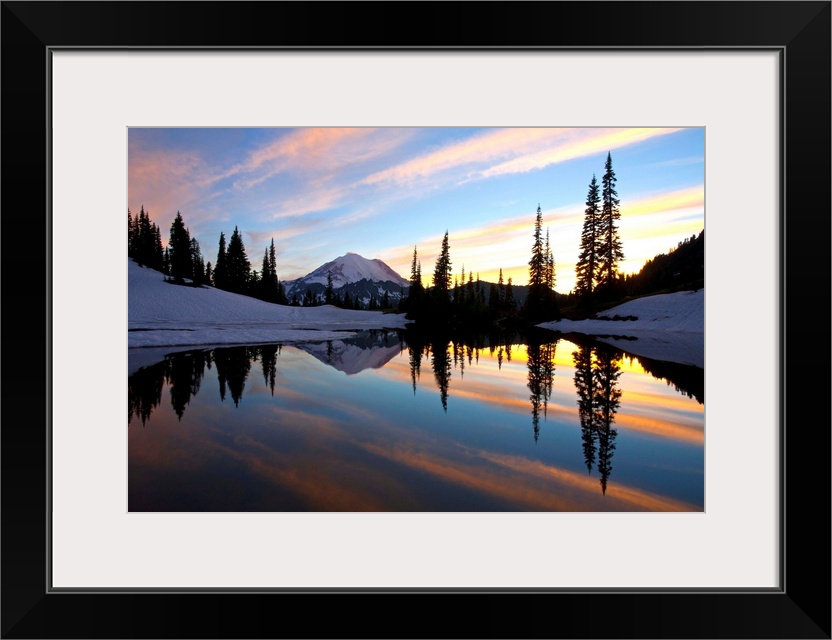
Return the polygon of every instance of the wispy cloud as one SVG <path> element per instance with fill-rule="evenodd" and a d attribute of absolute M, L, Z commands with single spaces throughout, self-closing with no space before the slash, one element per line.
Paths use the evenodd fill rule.
<path fill-rule="evenodd" d="M 208 213 L 209 207 L 205 205 L 215 198 L 216 194 L 205 190 L 200 185 L 210 173 L 210 169 L 198 154 L 185 152 L 175 153 L 157 150 L 145 150 L 131 146 L 129 153 L 128 202 L 135 212 L 142 206 L 151 214 L 153 221 L 159 225 L 162 230 L 163 242 L 167 237 L 167 230 L 179 209 L 185 215 L 198 213 L 187 219 L 193 219 Z"/>
<path fill-rule="evenodd" d="M 306 174 L 313 186 L 318 186 L 338 174 L 392 152 L 408 137 L 408 130 L 402 129 L 390 130 L 363 128 L 307 128 L 296 130 L 254 150 L 241 162 L 214 177 L 216 181 L 235 176 L 234 189 L 245 190 L 258 185 L 279 173 Z"/>
<path fill-rule="evenodd" d="M 521 128 L 490 131 L 459 142 L 446 145 L 433 151 L 371 175 L 361 181 L 365 184 L 408 184 L 445 174 L 453 174 L 453 179 L 466 180 L 527 171 L 587 155 L 617 148 L 660 135 L 672 133 L 679 129 L 585 129 Z"/>
<path fill-rule="evenodd" d="M 678 131 L 679 129 L 636 128 L 638 129 L 590 130 L 588 134 L 582 135 L 583 130 L 579 130 L 571 139 L 559 141 L 550 147 L 534 153 L 526 154 L 491 167 L 482 172 L 481 177 L 488 177 L 513 173 L 519 173 L 542 168 L 557 163 L 585 156 L 615 149 L 660 135 L 665 135 Z"/>

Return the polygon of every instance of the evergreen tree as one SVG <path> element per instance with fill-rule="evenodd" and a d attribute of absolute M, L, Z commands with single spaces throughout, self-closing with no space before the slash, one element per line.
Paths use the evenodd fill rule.
<path fill-rule="evenodd" d="M 612 168 L 611 154 L 609 154 L 605 164 L 605 172 L 602 178 L 602 204 L 598 230 L 600 240 L 599 247 L 599 267 L 598 278 L 599 284 L 608 290 L 616 283 L 618 263 L 624 258 L 621 240 L 618 233 L 617 222 L 620 218 L 618 193 L 615 188 L 616 180 L 615 174 Z"/>
<path fill-rule="evenodd" d="M 506 284 L 506 289 L 505 306 L 506 310 L 511 311 L 515 310 L 516 306 L 516 303 L 513 292 L 512 279 L 513 278 L 509 277 Z"/>
<path fill-rule="evenodd" d="M 480 279 L 479 272 L 477 275 L 475 290 L 476 294 L 475 301 L 475 307 L 477 312 L 481 312 L 485 307 L 485 298 L 484 287 Z"/>
<path fill-rule="evenodd" d="M 276 254 L 273 237 L 270 242 L 269 253 L 269 265 L 271 282 L 270 285 L 274 288 L 273 301 L 280 304 L 286 304 L 286 297 L 278 276 L 276 268 Z"/>
<path fill-rule="evenodd" d="M 134 257 L 140 250 L 140 245 L 139 241 L 140 235 L 140 226 L 139 215 L 135 215 L 133 219 L 133 226 L 132 230 L 133 238 L 133 245 Z"/>
<path fill-rule="evenodd" d="M 535 289 L 540 289 L 544 282 L 545 261 L 542 231 L 542 211 L 540 205 L 537 207 L 533 237 L 532 255 L 529 264 L 530 268 L 529 287 Z"/>
<path fill-rule="evenodd" d="M 225 290 L 228 286 L 227 258 L 226 241 L 223 232 L 220 232 L 217 258 L 214 270 L 214 287 Z"/>
<path fill-rule="evenodd" d="M 171 267 L 170 254 L 169 247 L 165 247 L 163 255 L 162 271 L 165 275 L 170 276 L 171 274 Z"/>
<path fill-rule="evenodd" d="M 576 264 L 576 282 L 575 291 L 578 296 L 591 304 L 594 290 L 598 275 L 600 244 L 599 230 L 600 216 L 599 204 L 601 200 L 597 181 L 594 174 L 587 194 L 585 214 L 582 230 L 579 259 Z"/>
<path fill-rule="evenodd" d="M 443 304 L 449 302 L 449 295 L 452 271 L 451 266 L 451 261 L 449 255 L 449 251 L 448 232 L 446 231 L 442 243 L 440 253 L 435 266 L 433 280 L 433 293 L 434 297 L 438 303 Z"/>
<path fill-rule="evenodd" d="M 249 275 L 247 289 L 250 293 L 249 295 L 259 294 L 261 290 L 261 280 L 260 273 L 256 270 L 250 270 Z"/>
<path fill-rule="evenodd" d="M 500 297 L 498 285 L 491 282 L 489 290 L 489 299 L 488 303 L 489 309 L 493 312 L 499 311 L 500 305 Z"/>
<path fill-rule="evenodd" d="M 424 288 L 421 277 L 421 266 L 418 259 L 416 246 L 415 245 L 413 255 L 411 267 L 410 281 L 406 308 L 412 309 L 421 302 L 424 292 Z"/>
<path fill-rule="evenodd" d="M 534 320 L 540 317 L 545 313 L 547 293 L 546 283 L 547 275 L 547 265 L 548 257 L 545 249 L 542 231 L 542 213 L 540 205 L 538 205 L 535 221 L 531 257 L 529 264 L 529 285 L 525 308 L 527 315 Z"/>
<path fill-rule="evenodd" d="M 270 285 L 272 281 L 271 276 L 269 257 L 268 249 L 265 249 L 261 268 L 260 287 L 260 292 L 259 296 L 263 301 L 273 302 L 273 293 Z"/>
<path fill-rule="evenodd" d="M 160 228 L 152 222 L 149 215 L 142 206 L 138 215 L 133 216 L 128 207 L 128 255 L 140 265 L 160 271 L 164 270 L 164 250 L 162 244 Z"/>
<path fill-rule="evenodd" d="M 146 265 L 147 262 L 146 257 L 147 252 L 146 248 L 147 242 L 147 237 L 150 231 L 150 225 L 148 217 L 142 206 L 140 212 L 138 220 L 136 241 L 137 247 L 137 262 L 141 265 Z"/>
<path fill-rule="evenodd" d="M 153 224 L 152 228 L 154 233 L 154 248 L 150 267 L 161 272 L 163 269 L 163 250 L 161 236 L 161 231 L 157 225 Z"/>
<path fill-rule="evenodd" d="M 248 287 L 250 276 L 250 263 L 247 257 L 244 244 L 240 232 L 236 226 L 229 242 L 226 254 L 226 264 L 228 283 L 228 290 L 233 292 L 244 294 Z"/>
<path fill-rule="evenodd" d="M 545 275 L 544 279 L 545 285 L 544 310 L 545 314 L 549 317 L 559 317 L 558 304 L 555 289 L 556 280 L 555 273 L 555 260 L 550 245 L 548 228 L 547 228 L 545 244 L 545 253 L 546 257 L 545 266 Z"/>
<path fill-rule="evenodd" d="M 205 280 L 206 284 L 212 284 L 213 280 L 213 276 L 212 265 L 209 260 L 206 265 L 205 274 Z"/>
<path fill-rule="evenodd" d="M 334 292 L 331 271 L 327 271 L 327 283 L 325 291 L 325 304 L 332 304 L 334 299 Z"/>
<path fill-rule="evenodd" d="M 498 289 L 498 308 L 502 309 L 505 308 L 506 294 L 502 268 L 500 268 L 499 272 L 499 276 L 497 285 Z"/>
<path fill-rule="evenodd" d="M 128 256 L 132 258 L 134 255 L 134 241 L 133 220 L 131 212 L 128 206 Z"/>
<path fill-rule="evenodd" d="M 545 275 L 544 280 L 548 295 L 551 297 L 554 293 L 555 281 L 555 264 L 553 254 L 550 247 L 549 233 L 549 229 L 547 228 L 545 243 L 545 254 L 546 258 L 545 267 Z"/>
<path fill-rule="evenodd" d="M 170 237 L 168 245 L 170 253 L 170 265 L 171 275 L 177 283 L 182 283 L 184 278 L 193 278 L 193 265 L 192 261 L 190 237 L 180 212 L 178 212 L 171 226 L 170 233 Z"/>
<path fill-rule="evenodd" d="M 195 285 L 203 285 L 206 281 L 204 260 L 201 253 L 198 241 L 194 238 L 191 238 L 190 243 L 190 247 L 193 270 L 193 280 Z"/>

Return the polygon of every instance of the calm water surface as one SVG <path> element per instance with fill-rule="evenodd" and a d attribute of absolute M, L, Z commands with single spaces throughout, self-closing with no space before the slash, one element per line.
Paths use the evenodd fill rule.
<path fill-rule="evenodd" d="M 547 334 L 545 338 L 470 341 L 430 340 L 393 332 L 369 332 L 351 339 L 295 345 L 237 346 L 175 354 L 128 377 L 129 511 L 703 511 L 704 499 L 704 377 L 702 369 L 638 358 L 599 343 L 576 343 Z"/>

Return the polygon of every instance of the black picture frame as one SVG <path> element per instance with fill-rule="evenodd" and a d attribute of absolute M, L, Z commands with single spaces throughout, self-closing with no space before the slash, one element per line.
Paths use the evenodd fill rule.
<path fill-rule="evenodd" d="M 830 431 L 827 410 L 830 393 L 830 121 L 830 2 L 658 2 L 426 3 L 376 3 L 2 2 L 2 59 L 2 288 L 2 454 L 1 630 L 3 638 L 194 637 L 407 637 L 802 638 L 830 638 Z M 49 588 L 47 534 L 49 526 L 48 389 L 60 381 L 50 380 L 48 260 L 51 205 L 49 190 L 49 51 L 64 48 L 182 47 L 192 49 L 263 47 L 302 48 L 580 48 L 740 50 L 760 48 L 779 51 L 783 79 L 782 104 L 781 307 L 781 586 L 775 590 L 574 591 L 396 591 L 222 592 L 55 592 Z M 311 620 L 300 612 L 311 606 L 320 613 Z M 401 621 L 397 629 L 383 626 L 386 618 Z M 738 468 L 737 472 L 753 476 L 753 468 Z"/>

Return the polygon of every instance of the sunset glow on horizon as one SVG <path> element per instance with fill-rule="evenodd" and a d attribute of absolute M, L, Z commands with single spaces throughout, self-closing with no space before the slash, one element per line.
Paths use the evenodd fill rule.
<path fill-rule="evenodd" d="M 252 268 L 259 269 L 264 250 L 274 238 L 280 280 L 295 279 L 348 252 L 381 259 L 407 279 L 416 246 L 425 284 L 429 284 L 443 235 L 448 231 L 453 274 L 458 278 L 464 270 L 487 281 L 496 281 L 500 270 L 517 285 L 526 285 L 535 212 L 540 204 L 555 260 L 557 292 L 566 293 L 573 289 L 587 190 L 594 173 L 600 184 L 608 151 L 611 155 L 621 213 L 619 228 L 625 257 L 618 267 L 622 273 L 636 273 L 646 261 L 704 230 L 704 128 L 608 128 L 262 128 L 130 128 L 129 133 L 128 207 L 135 215 L 142 206 L 161 230 L 164 244 L 178 210 L 207 261 L 215 263 L 220 232 L 229 238 L 236 225 L 240 230 Z"/>

